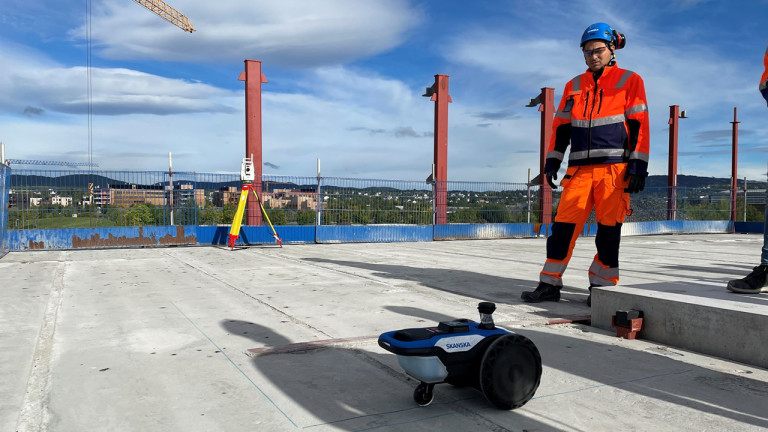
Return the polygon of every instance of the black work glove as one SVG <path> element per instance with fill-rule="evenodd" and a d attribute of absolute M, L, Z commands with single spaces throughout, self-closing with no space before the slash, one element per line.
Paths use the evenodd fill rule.
<path fill-rule="evenodd" d="M 629 180 L 628 186 L 625 190 L 625 192 L 632 193 L 637 193 L 644 190 L 645 184 L 645 175 L 630 175 L 628 172 L 625 176 L 625 180 Z"/>
<path fill-rule="evenodd" d="M 545 176 L 548 183 L 551 187 L 552 189 L 556 189 L 558 187 L 554 182 L 555 179 L 556 181 L 558 177 L 557 174 L 557 170 L 553 170 L 545 172 Z"/>

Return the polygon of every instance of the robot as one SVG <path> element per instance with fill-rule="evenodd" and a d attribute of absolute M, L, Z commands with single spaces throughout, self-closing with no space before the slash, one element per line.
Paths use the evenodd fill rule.
<path fill-rule="evenodd" d="M 468 386 L 480 391 L 491 404 L 500 409 L 509 410 L 521 407 L 533 397 L 540 383 L 542 364 L 538 349 L 528 338 L 494 325 L 492 315 L 496 308 L 493 302 L 480 302 L 478 308 L 481 318 L 480 323 L 465 319 L 440 322 L 437 327 L 403 329 L 382 333 L 377 341 L 380 347 L 397 355 L 398 362 L 408 375 L 420 381 L 413 394 L 414 399 L 419 406 L 427 406 L 432 402 L 434 385 L 443 382 L 458 386 Z"/>

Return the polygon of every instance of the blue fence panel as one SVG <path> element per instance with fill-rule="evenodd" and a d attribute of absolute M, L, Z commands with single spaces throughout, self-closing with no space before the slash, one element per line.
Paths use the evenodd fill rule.
<path fill-rule="evenodd" d="M 10 182 L 11 168 L 7 165 L 3 163 L 0 163 L 0 258 L 4 256 L 9 251 L 8 240 L 8 210 L 10 186 Z"/>
<path fill-rule="evenodd" d="M 736 222 L 734 225 L 734 231 L 738 233 L 758 233 L 762 234 L 764 232 L 764 228 L 765 222 Z"/>
<path fill-rule="evenodd" d="M 315 226 L 312 225 L 308 226 L 275 226 L 275 229 L 283 244 L 291 244 L 314 243 L 315 239 Z M 271 229 L 266 225 L 261 226 L 245 226 L 241 227 L 240 236 L 236 242 L 236 246 L 261 244 L 278 244 L 274 238 Z M 226 246 L 228 243 L 228 235 L 230 230 L 230 226 L 197 226 L 197 242 L 202 245 Z"/>
<path fill-rule="evenodd" d="M 622 235 L 626 236 L 631 235 L 670 234 L 695 233 L 728 233 L 733 232 L 733 223 L 729 221 L 695 221 L 675 220 L 673 221 L 662 221 L 640 222 L 625 223 L 622 228 Z"/>
<path fill-rule="evenodd" d="M 316 243 L 323 243 L 375 242 L 407 242 L 432 241 L 433 237 L 433 226 L 429 225 L 336 225 L 334 226 L 318 226 L 316 232 Z"/>
<path fill-rule="evenodd" d="M 435 225 L 434 230 L 434 240 L 482 239 L 518 238 L 521 237 L 533 237 L 537 235 L 534 224 L 522 223 L 501 223 L 497 224 L 455 224 Z"/>
<path fill-rule="evenodd" d="M 27 250 L 72 249 L 136 247 L 182 245 L 197 245 L 196 226 L 141 226 L 139 227 L 83 228 L 55 229 L 9 230 L 9 249 L 18 251 Z"/>

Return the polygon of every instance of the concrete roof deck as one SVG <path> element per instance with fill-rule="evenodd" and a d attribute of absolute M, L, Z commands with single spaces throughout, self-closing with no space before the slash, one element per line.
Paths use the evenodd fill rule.
<path fill-rule="evenodd" d="M 612 332 L 581 324 L 549 324 L 558 320 L 589 316 L 586 272 L 595 252 L 592 238 L 580 238 L 566 276 L 561 303 L 522 304 L 519 293 L 534 288 L 545 256 L 545 239 L 518 239 L 407 243 L 264 246 L 237 249 L 193 247 L 32 252 L 11 252 L 0 260 L 0 430 L 105 431 L 229 431 L 252 430 L 370 431 L 669 430 L 763 430 L 768 427 L 768 370 L 644 340 L 621 340 Z M 430 326 L 441 320 L 463 317 L 477 319 L 477 301 L 496 302 L 495 323 L 532 339 L 541 353 L 544 368 L 541 384 L 534 398 L 519 410 L 502 411 L 492 408 L 476 390 L 437 385 L 434 404 L 418 408 L 411 398 L 417 382 L 404 373 L 394 356 L 378 347 L 375 339 L 386 330 Z M 762 235 L 700 234 L 623 237 L 621 253 L 622 285 L 702 294 L 703 302 L 721 301 L 760 308 L 768 307 L 768 294 L 741 296 L 724 291 L 727 280 L 746 275 L 759 259 Z"/>

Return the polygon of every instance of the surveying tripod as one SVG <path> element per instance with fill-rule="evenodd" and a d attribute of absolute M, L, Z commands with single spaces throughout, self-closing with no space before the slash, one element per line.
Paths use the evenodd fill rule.
<path fill-rule="evenodd" d="M 247 200 L 249 192 L 253 192 L 257 202 L 264 217 L 268 223 L 278 244 L 282 247 L 282 242 L 275 230 L 253 184 L 255 178 L 253 170 L 253 165 L 252 158 L 244 158 L 241 167 L 241 180 L 243 183 L 237 209 L 234 217 L 228 237 L 228 246 L 233 250 L 236 240 L 238 239 L 243 216 L 245 212 Z"/>

